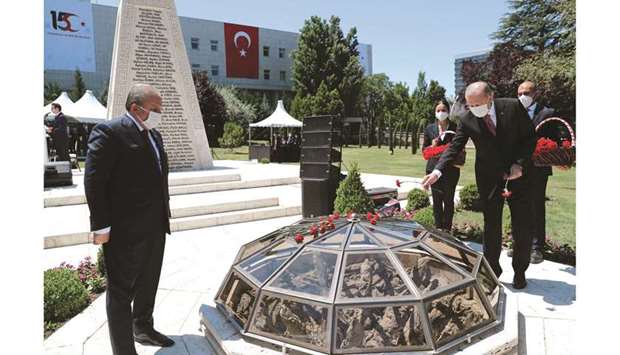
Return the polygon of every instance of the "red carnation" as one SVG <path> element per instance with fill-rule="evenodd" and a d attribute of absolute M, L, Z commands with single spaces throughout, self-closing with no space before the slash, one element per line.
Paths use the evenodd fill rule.
<path fill-rule="evenodd" d="M 295 240 L 298 244 L 303 243 L 304 239 L 303 235 L 299 233 L 298 232 L 295 236 Z"/>
<path fill-rule="evenodd" d="M 572 147 L 572 145 L 570 141 L 566 140 L 562 141 L 562 148 L 568 149 Z"/>
<path fill-rule="evenodd" d="M 376 219 L 371 219 L 370 222 L 372 225 L 376 225 L 377 221 Z"/>
<path fill-rule="evenodd" d="M 396 186 L 400 188 L 401 186 L 401 181 L 397 179 L 396 182 Z"/>
<path fill-rule="evenodd" d="M 336 219 L 336 220 L 340 218 L 340 216 L 339 212 L 335 211 L 337 212 L 334 212 L 334 219 Z"/>
<path fill-rule="evenodd" d="M 366 220 L 370 220 L 373 219 L 373 215 L 372 212 L 367 212 L 366 218 L 368 219 Z"/>

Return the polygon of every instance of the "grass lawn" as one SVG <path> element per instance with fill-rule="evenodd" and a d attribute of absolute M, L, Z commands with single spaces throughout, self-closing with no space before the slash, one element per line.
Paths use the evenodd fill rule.
<path fill-rule="evenodd" d="M 550 177 L 547 189 L 547 223 L 546 227 L 548 236 L 561 243 L 566 243 L 574 248 L 576 244 L 576 179 L 576 168 L 565 171 L 554 169 L 554 175 Z M 377 148 L 361 148 L 355 147 L 343 148 L 343 161 L 346 165 L 356 160 L 362 172 L 393 175 L 424 177 L 426 162 L 422 157 L 420 152 L 412 156 L 410 149 L 395 149 L 394 154 L 390 155 L 387 147 Z M 476 152 L 472 149 L 468 149 L 466 164 L 462 169 L 459 184 L 463 185 L 475 183 L 474 164 Z M 483 222 L 482 213 L 466 211 L 459 211 L 455 217 L 455 222 L 476 221 L 482 226 Z M 506 204 L 503 215 L 505 224 L 509 219 L 509 210 Z"/>

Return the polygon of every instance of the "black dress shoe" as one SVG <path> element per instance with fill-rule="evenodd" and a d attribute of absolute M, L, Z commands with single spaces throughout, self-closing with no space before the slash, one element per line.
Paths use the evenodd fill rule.
<path fill-rule="evenodd" d="M 172 339 L 160 333 L 155 330 L 150 331 L 137 334 L 134 334 L 135 341 L 143 345 L 147 345 L 163 347 L 171 347 L 176 343 Z"/>
<path fill-rule="evenodd" d="M 524 274 L 515 274 L 514 278 L 513 279 L 513 284 L 512 284 L 514 289 L 522 289 L 526 287 L 527 286 L 527 282 Z"/>
<path fill-rule="evenodd" d="M 537 264 L 542 263 L 544 259 L 543 254 L 540 250 L 532 250 L 530 259 L 530 263 L 533 264 Z"/>

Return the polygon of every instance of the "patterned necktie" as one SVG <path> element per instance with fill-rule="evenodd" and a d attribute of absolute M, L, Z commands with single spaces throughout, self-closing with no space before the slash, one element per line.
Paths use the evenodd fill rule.
<path fill-rule="evenodd" d="M 487 114 L 483 119 L 488 129 L 493 136 L 496 136 L 496 127 L 491 118 L 489 114 Z"/>

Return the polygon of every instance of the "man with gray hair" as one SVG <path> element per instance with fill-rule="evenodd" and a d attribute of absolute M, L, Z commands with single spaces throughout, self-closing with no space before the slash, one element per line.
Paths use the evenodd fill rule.
<path fill-rule="evenodd" d="M 126 103 L 127 112 L 122 116 L 97 125 L 90 134 L 84 179 L 86 197 L 90 211 L 91 237 L 94 244 L 103 246 L 107 285 L 106 309 L 112 350 L 115 355 L 137 355 L 134 340 L 142 344 L 167 347 L 174 345 L 174 341 L 154 329 L 153 312 L 163 258 L 166 233 L 170 233 L 169 217 L 168 162 L 161 135 L 155 128 L 161 120 L 162 99 L 157 90 L 149 85 L 137 84 L 130 88 Z"/>
<path fill-rule="evenodd" d="M 484 225 L 484 255 L 497 277 L 503 272 L 499 262 L 502 246 L 502 213 L 505 199 L 507 200 L 511 213 L 512 234 L 514 239 L 512 265 L 515 273 L 513 283 L 514 289 L 521 289 L 527 286 L 525 272 L 529 265 L 533 226 L 532 222 L 530 170 L 531 166 L 531 157 L 536 145 L 536 137 L 533 124 L 522 104 L 515 98 L 495 98 L 489 85 L 485 82 L 474 82 L 467 87 L 465 97 L 469 111 L 461 116 L 456 133 L 449 148 L 443 153 L 433 172 L 423 178 L 423 187 L 428 188 L 441 177 L 443 171 L 449 167 L 471 138 L 476 148 L 475 170 L 477 187 L 483 207 Z"/>

